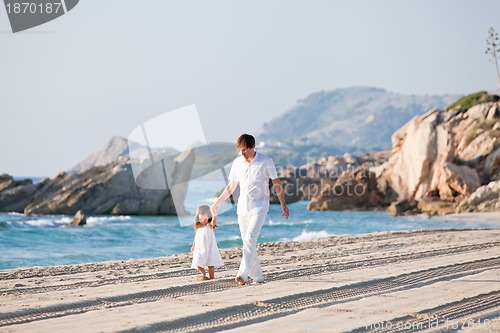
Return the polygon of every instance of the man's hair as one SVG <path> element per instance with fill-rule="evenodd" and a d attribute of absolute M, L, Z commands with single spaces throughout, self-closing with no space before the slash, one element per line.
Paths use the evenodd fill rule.
<path fill-rule="evenodd" d="M 248 149 L 256 147 L 255 146 L 255 139 L 252 135 L 248 134 L 243 134 L 238 138 L 236 143 L 237 147 L 244 147 Z"/>

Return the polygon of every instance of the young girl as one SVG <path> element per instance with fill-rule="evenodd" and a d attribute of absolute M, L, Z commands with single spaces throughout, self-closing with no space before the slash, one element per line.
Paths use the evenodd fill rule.
<path fill-rule="evenodd" d="M 208 205 L 202 205 L 197 208 L 194 225 L 195 235 L 194 241 L 191 250 L 193 254 L 192 268 L 197 268 L 200 272 L 202 274 L 195 279 L 199 281 L 208 279 L 204 267 L 208 267 L 209 277 L 210 279 L 214 279 L 214 267 L 219 267 L 224 265 L 219 251 L 213 229 L 217 228 L 216 219 L 212 214 Z"/>

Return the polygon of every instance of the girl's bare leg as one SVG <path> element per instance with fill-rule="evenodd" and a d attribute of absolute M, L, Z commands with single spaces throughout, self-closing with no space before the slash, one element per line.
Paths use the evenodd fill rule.
<path fill-rule="evenodd" d="M 197 280 L 202 280 L 206 279 L 206 272 L 204 268 L 200 266 L 197 267 L 200 272 L 201 276 L 198 277 Z"/>
<path fill-rule="evenodd" d="M 215 275 L 214 277 L 214 266 L 208 266 L 209 276 L 210 279 L 214 279 Z"/>

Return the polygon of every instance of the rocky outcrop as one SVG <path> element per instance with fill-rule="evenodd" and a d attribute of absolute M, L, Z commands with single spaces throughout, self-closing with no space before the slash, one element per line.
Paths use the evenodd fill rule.
<path fill-rule="evenodd" d="M 128 141 L 124 138 L 116 136 L 114 137 L 99 149 L 91 155 L 76 165 L 67 172 L 70 173 L 80 173 L 85 171 L 93 167 L 100 166 L 104 166 L 116 160 L 129 154 Z"/>
<path fill-rule="evenodd" d="M 286 202 L 290 203 L 302 200 L 312 200 L 313 204 L 309 205 L 309 210 L 323 210 L 333 207 L 332 209 L 366 209 L 376 206 L 375 200 L 370 200 L 369 204 L 355 196 L 350 196 L 346 194 L 354 189 L 355 185 L 357 190 L 364 193 L 358 179 L 363 173 L 370 178 L 377 174 L 372 172 L 371 168 L 376 168 L 387 161 L 390 152 L 384 151 L 357 156 L 348 153 L 338 156 L 327 156 L 323 157 L 318 160 L 299 167 L 279 168 L 278 172 L 284 189 Z M 342 200 L 336 195 L 332 195 L 331 188 L 335 188 L 336 192 L 344 191 L 346 195 L 342 195 Z M 277 196 L 271 191 L 271 203 L 279 203 Z M 343 207 L 338 206 L 340 202 L 343 202 Z M 371 183 L 369 189 L 374 188 Z M 340 183 L 335 182 L 341 178 Z M 336 202 L 326 203 L 331 200 Z M 360 167 L 363 172 L 358 171 Z M 354 176 L 353 180 L 349 178 Z"/>
<path fill-rule="evenodd" d="M 383 195 L 377 188 L 377 180 L 375 174 L 361 167 L 354 170 L 344 172 L 335 181 L 330 178 L 322 180 L 321 191 L 318 195 L 312 197 L 308 207 L 309 210 L 367 210 L 380 209 L 386 205 Z"/>
<path fill-rule="evenodd" d="M 489 183 L 480 187 L 471 195 L 463 200 L 459 203 L 457 211 L 460 212 L 467 212 L 478 211 L 483 212 L 500 211 L 500 180 L 496 180 Z"/>
<path fill-rule="evenodd" d="M 285 199 L 286 203 L 289 204 L 295 202 L 304 200 L 308 201 L 314 196 L 318 195 L 321 190 L 321 188 L 323 181 L 321 178 L 305 178 L 289 177 L 287 178 L 280 178 L 282 186 L 284 191 Z M 279 200 L 273 188 L 270 182 L 270 204 L 280 204 Z"/>
<path fill-rule="evenodd" d="M 144 189 L 137 186 L 133 176 L 129 159 L 125 156 L 104 166 L 94 167 L 77 174 L 61 173 L 52 179 L 45 179 L 38 184 L 34 185 L 29 181 L 23 183 L 15 182 L 8 176 L 2 176 L 0 183 L 3 189 L 0 193 L 0 211 L 14 211 L 29 214 L 60 214 L 73 215 L 82 208 L 87 214 L 116 214 L 139 215 L 182 215 L 186 213 L 181 207 L 175 207 L 171 191 L 167 189 L 157 190 Z M 175 169 L 172 177 L 186 178 L 185 173 L 191 171 L 194 161 L 194 151 L 192 150 L 184 154 L 180 154 L 175 160 Z M 176 194 L 181 196 L 175 199 L 183 201 L 188 184 L 184 183 L 176 185 Z M 183 183 L 175 178 L 174 183 Z"/>
<path fill-rule="evenodd" d="M 328 157 L 299 169 L 301 175 L 323 177 L 329 180 L 322 181 L 321 192 L 312 198 L 308 209 L 374 209 L 388 205 L 389 214 L 398 215 L 425 213 L 432 215 L 451 213 L 459 211 L 481 211 L 498 210 L 498 190 L 494 182 L 500 179 L 500 103 L 497 98 L 491 98 L 489 102 L 483 102 L 464 109 L 461 104 L 445 112 L 433 109 L 420 116 L 416 116 L 392 135 L 392 151 L 387 161 L 383 164 L 377 163 L 367 168 L 376 177 L 376 187 L 372 183 L 373 177 L 366 177 L 370 182 L 359 182 L 355 172 L 348 168 L 364 163 L 360 157 L 349 165 L 341 159 Z M 349 185 L 366 184 L 369 195 L 335 195 L 334 188 L 347 192 Z"/>
<path fill-rule="evenodd" d="M 439 193 L 439 199 L 447 201 L 456 201 L 455 197 L 461 198 L 469 195 L 472 193 L 481 185 L 478 173 L 475 169 L 465 165 L 458 165 L 447 162 L 442 166 L 440 177 L 436 179 L 437 183 L 436 188 Z"/>
<path fill-rule="evenodd" d="M 495 151 L 490 154 L 485 160 L 484 170 L 484 174 L 491 175 L 491 180 L 500 180 L 500 146 L 498 147 L 497 147 Z"/>
<path fill-rule="evenodd" d="M 456 212 L 456 204 L 453 202 L 440 200 L 437 198 L 424 198 L 419 201 L 417 205 L 417 209 L 413 210 L 412 214 L 420 213 L 424 213 L 430 216 L 437 215 L 450 214 Z M 404 215 L 408 215 L 408 212 L 404 212 Z"/>
<path fill-rule="evenodd" d="M 361 163 L 357 157 L 351 154 L 347 153 L 341 156 L 332 156 L 323 157 L 316 161 L 307 164 L 298 168 L 289 168 L 287 176 L 297 178 L 308 178 L 312 179 L 317 178 L 338 178 L 343 172 L 355 169 L 361 165 Z"/>
<path fill-rule="evenodd" d="M 101 166 L 105 166 L 121 158 L 128 158 L 132 152 L 134 157 L 143 156 L 148 157 L 150 153 L 147 147 L 130 141 L 122 137 L 116 136 L 112 138 L 95 152 L 69 170 L 67 173 L 81 173 L 93 167 Z M 167 147 L 159 151 L 165 155 L 172 155 L 179 152 L 173 148 Z M 158 154 L 158 149 L 154 152 Z"/>
<path fill-rule="evenodd" d="M 486 184 L 492 180 L 492 177 L 498 176 L 500 165 L 500 158 L 498 157 L 500 145 L 500 102 L 492 102 L 475 105 L 465 112 L 459 112 L 452 110 L 446 112 L 451 130 L 454 136 L 455 158 L 458 163 L 465 164 L 478 171 L 482 184 Z"/>
<path fill-rule="evenodd" d="M 471 197 L 480 186 L 498 178 L 500 155 L 499 101 L 474 105 L 465 112 L 458 107 L 447 112 L 432 110 L 421 116 L 415 117 L 392 136 L 392 155 L 384 166 L 379 178 L 379 189 L 387 196 L 396 194 L 398 203 L 418 203 L 415 211 L 415 204 L 408 205 L 409 212 L 448 213 L 456 211 L 458 204 Z M 402 205 L 395 203 L 389 212 L 400 215 Z"/>
<path fill-rule="evenodd" d="M 82 210 L 78 210 L 74 217 L 74 219 L 69 223 L 65 225 L 73 227 L 76 226 L 81 226 L 86 225 L 86 217 Z"/>
<path fill-rule="evenodd" d="M 402 199 L 400 200 L 394 201 L 388 206 L 387 210 L 391 216 L 393 216 L 408 215 L 416 212 L 420 212 L 420 211 L 417 206 L 419 204 L 415 201 L 411 201 L 407 199 Z"/>
<path fill-rule="evenodd" d="M 40 188 L 40 184 L 34 185 L 31 179 L 27 179 L 18 181 L 15 181 L 12 176 L 4 174 L 5 175 L 0 175 L 0 211 L 9 212 L 16 212 L 20 213 L 24 212 L 24 208 L 31 202 L 33 201 L 36 191 Z M 44 179 L 42 183 L 47 182 Z"/>

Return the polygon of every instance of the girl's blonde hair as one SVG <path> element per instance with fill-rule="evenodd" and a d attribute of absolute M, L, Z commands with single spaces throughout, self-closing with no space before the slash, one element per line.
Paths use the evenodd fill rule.
<path fill-rule="evenodd" d="M 202 225 L 199 218 L 199 214 L 207 214 L 209 218 L 209 221 L 210 223 L 213 218 L 213 216 L 209 206 L 207 205 L 202 205 L 197 208 L 195 217 L 194 222 L 194 229 L 195 231 Z"/>

